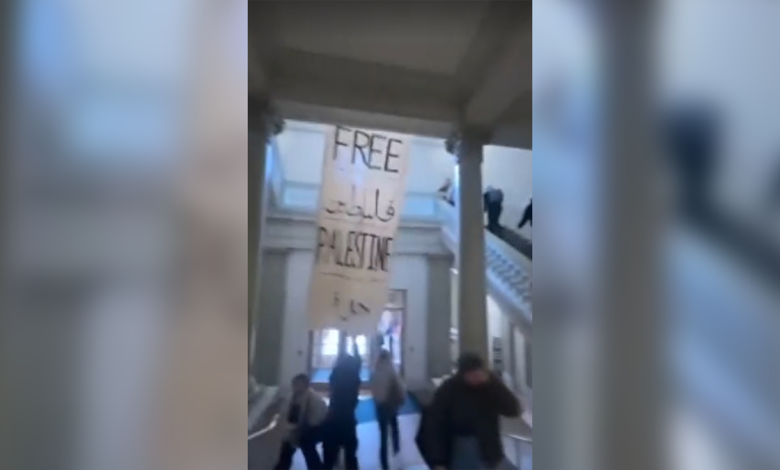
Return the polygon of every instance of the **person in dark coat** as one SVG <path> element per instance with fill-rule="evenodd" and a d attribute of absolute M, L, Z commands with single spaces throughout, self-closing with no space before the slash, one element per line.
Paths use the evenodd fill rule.
<path fill-rule="evenodd" d="M 524 211 L 522 218 L 517 227 L 518 229 L 522 229 L 522 228 L 527 222 L 531 227 L 533 226 L 532 215 L 532 200 L 530 200 Z"/>
<path fill-rule="evenodd" d="M 483 195 L 484 209 L 487 213 L 488 219 L 487 229 L 494 233 L 498 232 L 501 227 L 500 222 L 500 217 L 502 212 L 504 195 L 502 190 L 489 185 Z"/>
<path fill-rule="evenodd" d="M 358 441 L 356 429 L 357 423 L 355 415 L 355 410 L 358 404 L 361 381 L 360 375 L 361 361 L 353 356 L 343 353 L 339 358 L 330 376 L 330 402 L 328 412 L 323 429 L 323 465 L 326 470 L 332 470 L 336 463 L 340 450 L 344 449 L 346 470 L 358 470 L 357 450 L 358 446 Z"/>
<path fill-rule="evenodd" d="M 482 359 L 476 354 L 465 353 L 458 360 L 457 374 L 446 380 L 436 391 L 426 418 L 425 459 L 434 470 L 472 470 L 505 468 L 509 465 L 505 457 L 500 432 L 500 417 L 520 417 L 521 407 L 518 399 L 499 377 L 487 370 Z"/>

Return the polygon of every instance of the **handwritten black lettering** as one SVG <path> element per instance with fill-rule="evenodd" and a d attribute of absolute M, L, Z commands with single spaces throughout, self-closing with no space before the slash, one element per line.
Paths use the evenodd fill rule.
<path fill-rule="evenodd" d="M 370 308 L 363 303 L 358 301 L 352 300 L 350 303 L 350 313 L 354 316 L 365 314 L 370 314 Z"/>
<path fill-rule="evenodd" d="M 399 173 L 399 170 L 396 168 L 390 168 L 390 160 L 400 158 L 400 155 L 392 151 L 392 147 L 393 143 L 402 144 L 402 142 L 398 139 L 392 138 L 388 140 L 386 153 L 385 158 L 384 167 L 384 171 L 390 173 Z"/>
<path fill-rule="evenodd" d="M 370 140 L 369 161 L 371 163 L 375 154 L 380 155 L 381 157 L 382 152 L 382 148 L 376 148 L 374 143 L 380 143 L 377 141 L 382 141 L 387 140 L 387 137 L 379 134 L 371 134 Z M 380 170 L 383 168 L 380 166 L 372 166 L 369 164 L 369 167 L 376 170 Z"/>
<path fill-rule="evenodd" d="M 325 227 L 319 227 L 317 246 L 315 255 L 318 264 L 322 265 L 333 264 L 346 268 L 388 272 L 389 266 L 389 259 L 392 248 L 393 238 L 360 231 L 354 231 L 330 230 Z"/>
<path fill-rule="evenodd" d="M 338 149 L 340 147 L 349 147 L 352 145 L 347 142 L 339 140 L 341 131 L 345 132 L 352 133 L 352 129 L 345 127 L 341 126 L 337 126 L 335 136 L 335 143 L 333 156 L 333 160 L 337 159 L 339 154 Z"/>
<path fill-rule="evenodd" d="M 332 200 L 323 210 L 330 215 L 335 215 L 344 214 L 349 217 L 359 217 L 368 220 L 377 219 L 383 222 L 388 222 L 394 218 L 396 214 L 393 200 L 388 200 L 383 212 L 382 209 L 382 197 L 380 189 L 375 189 L 373 195 L 374 199 L 373 210 L 367 202 L 371 199 L 367 196 L 368 192 L 364 190 L 362 196 L 362 202 L 358 201 L 357 191 L 357 187 L 353 184 L 349 202 L 337 200 Z"/>
<path fill-rule="evenodd" d="M 389 173 L 399 173 L 399 169 L 390 161 L 400 159 L 399 151 L 393 144 L 402 144 L 401 140 L 376 133 L 372 133 L 337 125 L 335 135 L 335 141 L 333 159 L 337 160 L 340 154 L 339 149 L 344 148 L 351 149 L 350 161 L 352 165 L 356 165 L 359 159 L 366 168 L 376 171 L 383 171 Z"/>
<path fill-rule="evenodd" d="M 353 141 L 352 164 L 355 165 L 357 152 L 359 152 L 363 163 L 367 168 L 374 169 L 371 165 L 370 158 L 370 146 L 371 136 L 367 133 L 356 129 L 353 134 Z M 360 136 L 362 139 L 362 143 L 358 141 Z"/>
<path fill-rule="evenodd" d="M 327 228 L 321 226 L 318 228 L 317 245 L 315 252 L 315 259 L 320 260 L 320 256 L 324 248 L 327 248 L 329 240 L 329 236 Z"/>
<path fill-rule="evenodd" d="M 351 209 L 347 213 L 348 216 L 353 217 L 361 217 L 365 219 L 369 218 L 373 218 L 364 211 L 364 205 L 360 205 L 357 203 L 357 199 L 356 195 L 357 189 L 355 185 L 352 185 L 351 188 L 351 197 L 350 195 Z M 363 200 L 365 203 L 365 192 L 364 194 Z"/>
<path fill-rule="evenodd" d="M 363 302 L 353 299 L 349 301 L 349 314 L 346 312 L 337 312 L 338 317 L 341 321 L 346 322 L 350 320 L 350 316 L 356 316 L 370 314 L 372 309 Z M 340 296 L 339 292 L 334 292 L 334 307 L 338 310 L 340 306 L 339 298 Z"/>
<path fill-rule="evenodd" d="M 385 211 L 385 217 L 379 216 L 379 202 L 381 198 L 381 194 L 379 189 L 376 189 L 375 194 L 375 201 L 374 214 L 380 221 L 385 222 L 391 221 L 395 214 L 395 210 L 393 206 L 393 202 L 391 199 Z"/>
<path fill-rule="evenodd" d="M 342 201 L 331 201 L 331 205 L 327 206 L 324 210 L 328 213 L 333 215 L 338 214 L 344 213 L 344 210 L 346 206 L 346 203 Z"/>

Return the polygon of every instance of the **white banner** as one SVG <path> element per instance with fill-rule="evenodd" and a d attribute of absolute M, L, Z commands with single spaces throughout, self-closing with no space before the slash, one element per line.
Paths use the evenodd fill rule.
<path fill-rule="evenodd" d="M 329 131 L 326 138 L 322 183 L 318 213 L 318 228 L 314 267 L 309 294 L 309 327 L 313 329 L 336 328 L 352 334 L 374 334 L 384 307 L 388 301 L 389 264 L 401 211 L 404 204 L 409 155 L 409 143 L 404 136 L 389 133 L 354 129 L 338 126 Z"/>

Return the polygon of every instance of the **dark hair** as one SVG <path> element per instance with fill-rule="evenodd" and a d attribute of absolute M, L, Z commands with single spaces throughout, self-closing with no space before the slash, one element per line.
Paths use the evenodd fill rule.
<path fill-rule="evenodd" d="M 304 374 L 297 374 L 292 380 L 292 384 L 299 383 L 304 383 L 308 386 L 310 382 L 308 375 Z"/>
<path fill-rule="evenodd" d="M 484 368 L 484 362 L 478 354 L 474 353 L 464 353 L 458 358 L 457 365 L 457 369 L 458 373 L 465 373 Z"/>

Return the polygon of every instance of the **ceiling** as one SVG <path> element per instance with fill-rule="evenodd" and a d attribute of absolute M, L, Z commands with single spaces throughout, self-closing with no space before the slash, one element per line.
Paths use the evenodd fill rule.
<path fill-rule="evenodd" d="M 249 1 L 249 99 L 271 98 L 284 118 L 369 127 L 435 137 L 445 137 L 462 125 L 489 132 L 493 144 L 531 148 L 531 1 L 463 1 L 457 2 L 423 1 L 407 2 L 301 1 L 289 2 Z"/>

